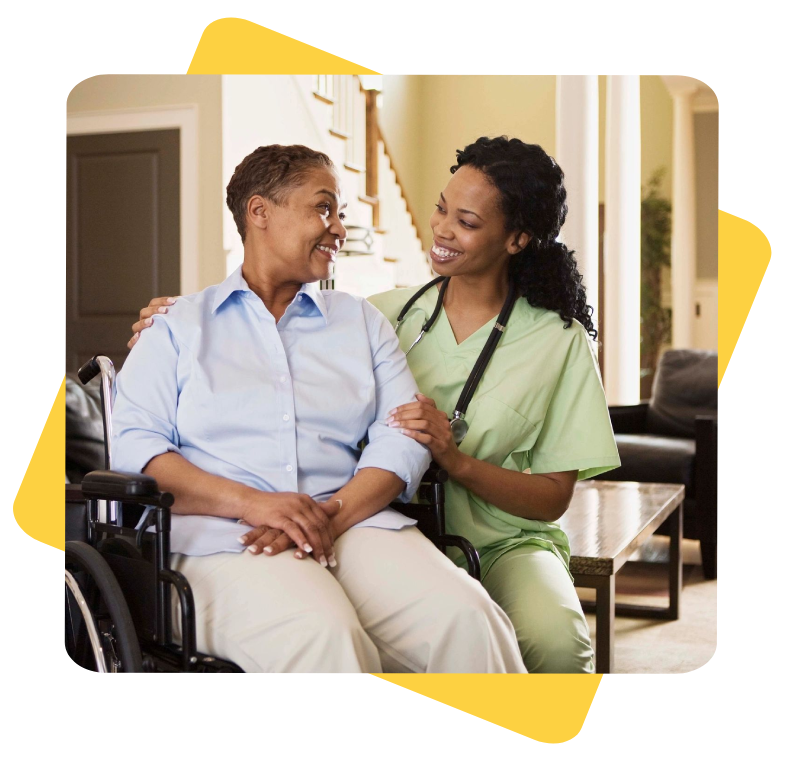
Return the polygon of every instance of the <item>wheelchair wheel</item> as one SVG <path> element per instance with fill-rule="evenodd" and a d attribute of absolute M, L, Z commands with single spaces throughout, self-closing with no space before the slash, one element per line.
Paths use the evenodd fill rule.
<path fill-rule="evenodd" d="M 66 542 L 65 586 L 66 592 L 66 648 L 69 655 L 77 664 L 89 670 L 101 672 L 139 672 L 143 670 L 139 643 L 129 610 L 120 587 L 108 564 L 97 550 L 85 543 L 77 541 Z"/>

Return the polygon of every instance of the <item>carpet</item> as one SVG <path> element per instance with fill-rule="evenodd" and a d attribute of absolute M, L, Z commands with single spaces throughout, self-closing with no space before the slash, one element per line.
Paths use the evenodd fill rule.
<path fill-rule="evenodd" d="M 614 673 L 686 673 L 702 666 L 713 656 L 716 647 L 717 613 L 717 580 L 705 581 L 701 568 L 698 541 L 683 540 L 683 588 L 680 606 L 680 620 L 670 621 L 617 617 L 615 623 L 615 638 Z M 654 536 L 618 573 L 616 579 L 616 601 L 633 604 L 663 606 L 668 604 L 668 537 Z M 578 589 L 579 599 L 594 601 L 594 589 Z M 587 613 L 586 616 L 594 642 L 595 628 L 595 613 Z"/>

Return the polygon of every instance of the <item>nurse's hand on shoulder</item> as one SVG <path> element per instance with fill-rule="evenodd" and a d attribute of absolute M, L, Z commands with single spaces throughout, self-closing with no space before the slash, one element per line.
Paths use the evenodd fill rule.
<path fill-rule="evenodd" d="M 448 418 L 445 413 L 438 409 L 434 400 L 422 394 L 417 394 L 417 401 L 402 405 L 391 411 L 387 422 L 390 427 L 399 428 L 402 433 L 427 446 L 430 450 L 434 461 L 452 475 L 462 456 L 453 438 Z"/>
<path fill-rule="evenodd" d="M 132 337 L 127 343 L 127 348 L 132 349 L 138 340 L 142 331 L 151 326 L 154 314 L 166 314 L 168 311 L 168 307 L 173 305 L 178 297 L 156 297 L 151 300 L 148 306 L 140 310 L 140 319 L 132 327 Z"/>

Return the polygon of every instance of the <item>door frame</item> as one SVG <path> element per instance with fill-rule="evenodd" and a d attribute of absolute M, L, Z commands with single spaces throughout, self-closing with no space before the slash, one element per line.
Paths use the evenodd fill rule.
<path fill-rule="evenodd" d="M 67 114 L 67 135 L 95 134 L 145 131 L 167 129 L 180 129 L 180 160 L 180 294 L 188 294 L 200 291 L 198 229 L 199 211 L 198 104 L 181 104 L 172 106 L 78 112 Z"/>

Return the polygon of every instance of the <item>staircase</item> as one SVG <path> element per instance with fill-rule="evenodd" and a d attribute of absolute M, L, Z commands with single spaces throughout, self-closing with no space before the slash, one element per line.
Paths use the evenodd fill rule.
<path fill-rule="evenodd" d="M 385 260 L 394 262 L 395 276 L 395 287 L 406 287 L 426 282 L 433 276 L 425 250 L 430 244 L 431 240 L 423 240 L 418 231 L 388 154 L 383 139 L 378 140 L 378 188 L 380 215 L 380 227 L 385 231 L 384 238 Z"/>
<path fill-rule="evenodd" d="M 385 290 L 419 284 L 429 280 L 431 273 L 424 242 L 420 238 L 385 145 L 377 129 L 377 92 L 363 90 L 359 77 L 354 75 L 294 76 L 304 103 L 321 137 L 323 150 L 329 155 L 339 171 L 348 204 L 346 222 L 349 227 L 349 239 L 335 266 L 334 288 L 365 297 Z"/>

